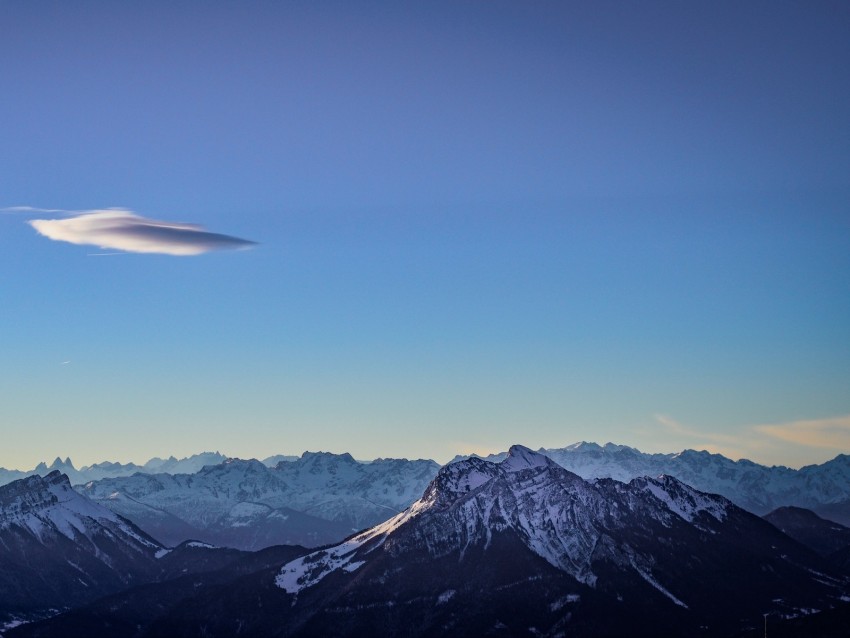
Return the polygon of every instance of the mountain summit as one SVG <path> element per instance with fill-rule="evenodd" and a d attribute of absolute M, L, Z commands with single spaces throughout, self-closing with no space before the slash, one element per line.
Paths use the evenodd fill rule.
<path fill-rule="evenodd" d="M 518 471 L 535 468 L 540 468 L 558 465 L 546 456 L 521 445 L 512 445 L 509 450 L 506 458 L 500 465 L 503 470 L 508 471 Z"/>

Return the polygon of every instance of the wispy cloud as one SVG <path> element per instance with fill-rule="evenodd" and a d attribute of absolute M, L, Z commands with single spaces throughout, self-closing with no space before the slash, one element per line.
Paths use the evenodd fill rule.
<path fill-rule="evenodd" d="M 708 431 L 683 424 L 669 416 L 657 414 L 654 419 L 664 427 L 666 432 L 686 445 L 722 454 L 731 458 L 749 458 L 763 462 L 804 464 L 823 461 L 823 451 L 831 455 L 850 451 L 850 415 L 820 419 L 804 420 L 774 424 L 762 424 L 742 426 L 733 434 Z"/>
<path fill-rule="evenodd" d="M 60 213 L 64 214 L 70 212 L 62 209 L 49 209 L 27 206 L 14 206 L 8 207 L 0 208 L 0 213 L 13 214 L 33 214 L 56 213 Z M 74 211 L 78 213 L 83 211 Z"/>
<path fill-rule="evenodd" d="M 734 435 L 700 430 L 691 426 L 685 425 L 667 415 L 655 414 L 655 420 L 671 434 L 684 441 L 689 441 L 685 444 L 698 449 L 702 449 L 732 458 L 739 458 L 750 457 L 764 448 L 764 442 L 759 440 L 746 428 Z"/>
<path fill-rule="evenodd" d="M 209 232 L 199 225 L 147 219 L 125 209 L 107 209 L 81 212 L 72 217 L 63 219 L 35 219 L 28 222 L 40 234 L 53 240 L 137 253 L 150 253 L 182 256 L 197 255 L 213 251 L 251 248 L 254 242 L 223 234 Z"/>
<path fill-rule="evenodd" d="M 802 420 L 780 424 L 768 424 L 755 426 L 754 429 L 759 432 L 787 442 L 810 447 L 842 451 L 850 451 L 850 415 L 839 417 L 815 420 Z"/>

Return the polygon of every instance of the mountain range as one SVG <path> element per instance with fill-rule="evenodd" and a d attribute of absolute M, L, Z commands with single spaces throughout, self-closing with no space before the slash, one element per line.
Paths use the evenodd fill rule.
<path fill-rule="evenodd" d="M 609 443 L 603 446 L 593 443 L 581 442 L 563 448 L 541 449 L 537 451 L 585 479 L 608 478 L 625 481 L 642 476 L 670 475 L 699 490 L 723 495 L 739 506 L 756 514 L 763 515 L 781 506 L 795 506 L 813 510 L 823 517 L 850 526 L 850 455 L 841 454 L 823 464 L 806 466 L 797 470 L 781 466 L 764 466 L 745 459 L 734 461 L 720 454 L 691 450 L 668 454 L 648 454 L 631 447 Z M 482 457 L 494 462 L 504 459 L 507 453 Z"/>
<path fill-rule="evenodd" d="M 79 485 L 90 481 L 123 476 L 130 476 L 137 473 L 157 473 L 192 474 L 201 470 L 204 466 L 222 463 L 229 458 L 217 452 L 205 452 L 178 460 L 173 456 L 166 459 L 154 457 L 141 466 L 133 463 L 102 462 L 76 469 L 69 457 L 63 460 L 58 456 L 50 466 L 43 462 L 39 464 L 31 471 L 10 470 L 0 467 L 0 485 L 32 475 L 45 475 L 53 471 L 59 471 L 67 476 L 72 485 Z"/>
<path fill-rule="evenodd" d="M 84 635 L 113 636 L 487 636 L 729 636 L 761 628 L 765 613 L 778 622 L 783 617 L 843 618 L 850 599 L 850 581 L 824 558 L 759 517 L 749 513 L 722 496 L 701 492 L 670 476 L 642 477 L 623 482 L 608 478 L 586 480 L 558 465 L 549 457 L 515 445 L 498 464 L 473 457 L 442 467 L 417 500 L 398 515 L 332 545 L 312 551 L 292 549 L 287 557 L 274 548 L 240 558 L 215 571 L 135 587 L 52 618 L 11 629 L 8 638 Z M 838 635 L 845 627 L 836 624 L 822 635 Z"/>
<path fill-rule="evenodd" d="M 629 446 L 580 442 L 561 448 L 538 449 L 539 453 L 546 455 L 583 478 L 614 478 L 622 481 L 641 476 L 671 475 L 701 490 L 722 494 L 740 506 L 760 515 L 786 505 L 808 508 L 831 520 L 850 526 L 850 455 L 842 454 L 822 464 L 793 469 L 782 466 L 766 466 L 744 459 L 734 461 L 722 455 L 704 451 L 686 450 L 676 453 L 645 453 Z M 195 474 L 206 466 L 221 464 L 229 458 L 218 452 L 206 452 L 185 458 L 151 459 L 143 465 L 104 462 L 76 469 L 70 460 L 58 458 L 48 467 L 44 462 L 29 472 L 0 468 L 0 485 L 33 474 L 43 475 L 55 470 L 67 474 L 73 486 L 110 478 L 131 476 L 137 473 L 152 474 Z M 263 464 L 271 468 L 320 456 L 330 471 L 337 462 L 364 465 L 385 462 L 382 458 L 371 462 L 354 461 L 350 455 L 306 452 L 301 456 L 275 455 L 262 460 Z M 398 458 L 397 463 L 427 464 L 435 476 L 440 465 L 433 461 L 408 461 Z M 496 462 L 506 457 L 507 452 L 481 457 Z M 453 460 L 469 458 L 460 455 Z"/>
<path fill-rule="evenodd" d="M 183 459 L 153 459 L 142 466 L 101 463 L 76 471 L 69 459 L 39 466 L 32 472 L 64 471 L 78 491 L 133 522 L 164 545 L 175 545 L 191 539 L 253 551 L 279 543 L 315 546 L 333 542 L 349 534 L 382 521 L 410 505 L 441 467 L 430 460 L 380 459 L 369 462 L 357 461 L 347 454 L 305 452 L 301 457 L 272 456 L 263 461 L 227 459 L 218 452 L 208 452 Z M 741 507 L 759 515 L 787 506 L 806 508 L 833 522 L 850 525 L 850 455 L 840 455 L 828 462 L 795 470 L 780 466 L 768 467 L 745 460 L 733 461 L 721 455 L 688 450 L 675 454 L 646 454 L 628 446 L 582 442 L 563 448 L 537 450 L 584 479 L 609 478 L 626 481 L 643 476 L 671 475 L 702 491 L 723 495 Z M 496 463 L 508 455 L 504 453 L 485 458 Z M 90 478 L 116 472 L 115 477 Z"/>

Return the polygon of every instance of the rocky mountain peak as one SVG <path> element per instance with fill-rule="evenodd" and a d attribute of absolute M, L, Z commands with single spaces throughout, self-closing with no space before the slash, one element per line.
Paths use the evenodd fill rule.
<path fill-rule="evenodd" d="M 557 466 L 550 458 L 521 445 L 512 445 L 509 450 L 507 458 L 498 465 L 505 471 L 510 472 L 515 472 L 530 469 Z"/>

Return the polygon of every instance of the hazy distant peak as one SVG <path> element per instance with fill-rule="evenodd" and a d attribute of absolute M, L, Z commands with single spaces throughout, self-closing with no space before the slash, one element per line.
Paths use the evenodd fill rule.
<path fill-rule="evenodd" d="M 71 457 L 66 457 L 64 461 L 58 455 L 51 465 L 49 469 L 63 469 L 65 468 L 74 469 L 74 467 L 70 458 Z"/>
<path fill-rule="evenodd" d="M 265 465 L 272 468 L 277 467 L 281 463 L 288 463 L 293 462 L 298 460 L 299 456 L 278 454 L 276 455 L 270 456 L 263 459 L 262 462 Z"/>
<path fill-rule="evenodd" d="M 561 449 L 568 451 L 579 451 L 584 452 L 601 451 L 602 447 L 598 444 L 594 442 L 580 441 L 567 446 Z"/>
<path fill-rule="evenodd" d="M 345 463 L 356 464 L 357 462 L 350 453 L 345 452 L 340 454 L 329 452 L 320 451 L 316 452 L 305 451 L 301 457 L 301 461 L 317 461 L 324 460 L 324 461 L 336 459 Z"/>
<path fill-rule="evenodd" d="M 198 472 L 185 473 L 213 477 L 234 473 L 238 475 L 243 475 L 249 473 L 258 473 L 265 474 L 271 470 L 257 459 L 242 459 L 235 457 L 231 457 L 217 463 L 205 464 Z"/>

